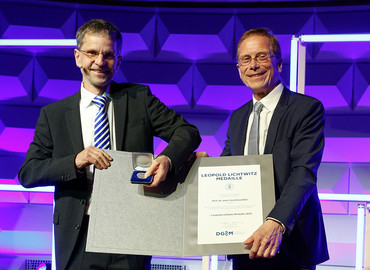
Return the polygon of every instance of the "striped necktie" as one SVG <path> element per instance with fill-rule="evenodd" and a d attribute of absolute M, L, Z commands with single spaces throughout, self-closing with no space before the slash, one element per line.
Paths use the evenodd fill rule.
<path fill-rule="evenodd" d="M 254 105 L 254 112 L 253 119 L 249 135 L 248 148 L 248 155 L 258 155 L 259 153 L 259 127 L 260 113 L 264 105 L 260 102 L 256 102 Z"/>
<path fill-rule="evenodd" d="M 110 149 L 111 145 L 110 144 L 110 134 L 108 118 L 107 113 L 107 109 L 106 105 L 107 97 L 105 96 L 96 96 L 93 100 L 92 102 L 98 106 L 99 110 L 96 116 L 94 124 L 94 146 L 98 148 L 105 149 Z"/>

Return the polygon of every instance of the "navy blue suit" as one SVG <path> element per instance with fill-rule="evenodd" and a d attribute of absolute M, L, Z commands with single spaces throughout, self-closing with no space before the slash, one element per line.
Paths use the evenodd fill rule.
<path fill-rule="evenodd" d="M 324 109 L 321 102 L 311 97 L 291 92 L 285 87 L 272 117 L 267 136 L 264 154 L 273 154 L 274 175 L 276 199 L 276 204 L 268 216 L 279 220 L 286 226 L 287 230 L 283 237 L 279 250 L 297 264 L 303 267 L 309 267 L 320 263 L 329 259 L 322 213 L 317 190 L 317 171 L 323 154 L 324 140 L 323 132 L 324 124 Z M 253 105 L 252 100 L 235 111 L 231 116 L 224 149 L 221 156 L 233 155 L 243 155 L 248 121 Z"/>

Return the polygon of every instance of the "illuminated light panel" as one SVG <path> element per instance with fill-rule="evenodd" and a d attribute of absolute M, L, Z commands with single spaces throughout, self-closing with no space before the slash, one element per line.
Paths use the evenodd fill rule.
<path fill-rule="evenodd" d="M 210 270 L 217 270 L 218 268 L 218 255 L 213 255 L 209 257 L 211 258 L 210 265 Z"/>
<path fill-rule="evenodd" d="M 290 89 L 295 92 L 297 87 L 298 67 L 298 61 L 299 63 L 298 54 L 298 45 L 300 41 L 308 43 L 311 42 L 322 42 L 320 43 L 327 42 L 370 42 L 370 34 L 346 34 L 332 35 L 302 35 L 298 37 L 293 36 L 291 42 L 291 48 L 290 71 Z"/>
<path fill-rule="evenodd" d="M 53 46 L 76 47 L 77 44 L 75 39 L 0 39 L 0 46 Z"/>
<path fill-rule="evenodd" d="M 44 187 L 26 188 L 20 185 L 2 184 L 0 184 L 0 191 L 12 191 L 31 192 L 54 192 L 54 187 L 50 186 Z"/>
<path fill-rule="evenodd" d="M 298 62 L 298 46 L 299 38 L 293 36 L 291 41 L 291 45 L 290 64 L 290 82 L 289 87 L 291 91 L 296 92 L 297 90 L 297 82 Z"/>
<path fill-rule="evenodd" d="M 300 38 L 302 42 L 365 42 L 370 41 L 370 34 L 340 34 L 338 35 L 301 35 Z"/>
<path fill-rule="evenodd" d="M 361 270 L 363 269 L 362 265 L 363 267 L 364 242 L 365 212 L 365 205 L 363 204 L 359 204 L 358 206 L 357 219 L 357 227 L 356 248 L 356 258 L 355 269 L 357 270 Z"/>
<path fill-rule="evenodd" d="M 370 194 L 343 194 L 325 193 L 319 193 L 319 198 L 320 200 L 337 201 L 356 202 L 370 202 Z"/>

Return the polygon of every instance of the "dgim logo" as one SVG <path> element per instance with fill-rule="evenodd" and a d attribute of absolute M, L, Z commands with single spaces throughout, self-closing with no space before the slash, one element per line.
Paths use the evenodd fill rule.
<path fill-rule="evenodd" d="M 233 231 L 226 231 L 222 232 L 216 232 L 216 236 L 228 236 L 233 235 Z"/>

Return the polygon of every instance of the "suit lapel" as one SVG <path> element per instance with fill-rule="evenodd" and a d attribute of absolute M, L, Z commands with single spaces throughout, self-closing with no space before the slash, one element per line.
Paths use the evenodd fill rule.
<path fill-rule="evenodd" d="M 233 152 L 233 155 L 244 155 L 244 151 L 246 136 L 247 129 L 249 116 L 251 112 L 253 105 L 253 101 L 251 101 L 246 104 L 245 108 L 242 112 L 243 115 L 241 119 L 240 125 L 233 126 L 236 130 L 240 129 L 241 132 L 236 132 L 237 135 L 235 143 L 232 144 L 236 146 L 236 148 Z"/>
<path fill-rule="evenodd" d="M 116 83 L 112 82 L 111 89 L 111 94 L 114 107 L 115 130 L 116 140 L 116 149 L 119 150 L 124 150 L 123 148 L 124 130 L 126 125 L 127 105 L 128 98 L 127 95 L 127 91 L 118 88 L 118 86 Z"/>
<path fill-rule="evenodd" d="M 269 127 L 265 145 L 264 154 L 271 154 L 272 152 L 280 122 L 284 114 L 288 107 L 288 103 L 290 95 L 290 90 L 285 87 L 284 88 L 282 94 L 273 114 Z"/>
<path fill-rule="evenodd" d="M 68 105 L 66 113 L 67 128 L 72 142 L 74 152 L 78 153 L 84 149 L 83 141 L 81 124 L 81 120 L 79 107 L 80 95 L 81 97 L 80 91 L 72 96 L 71 97 L 71 101 Z"/>

